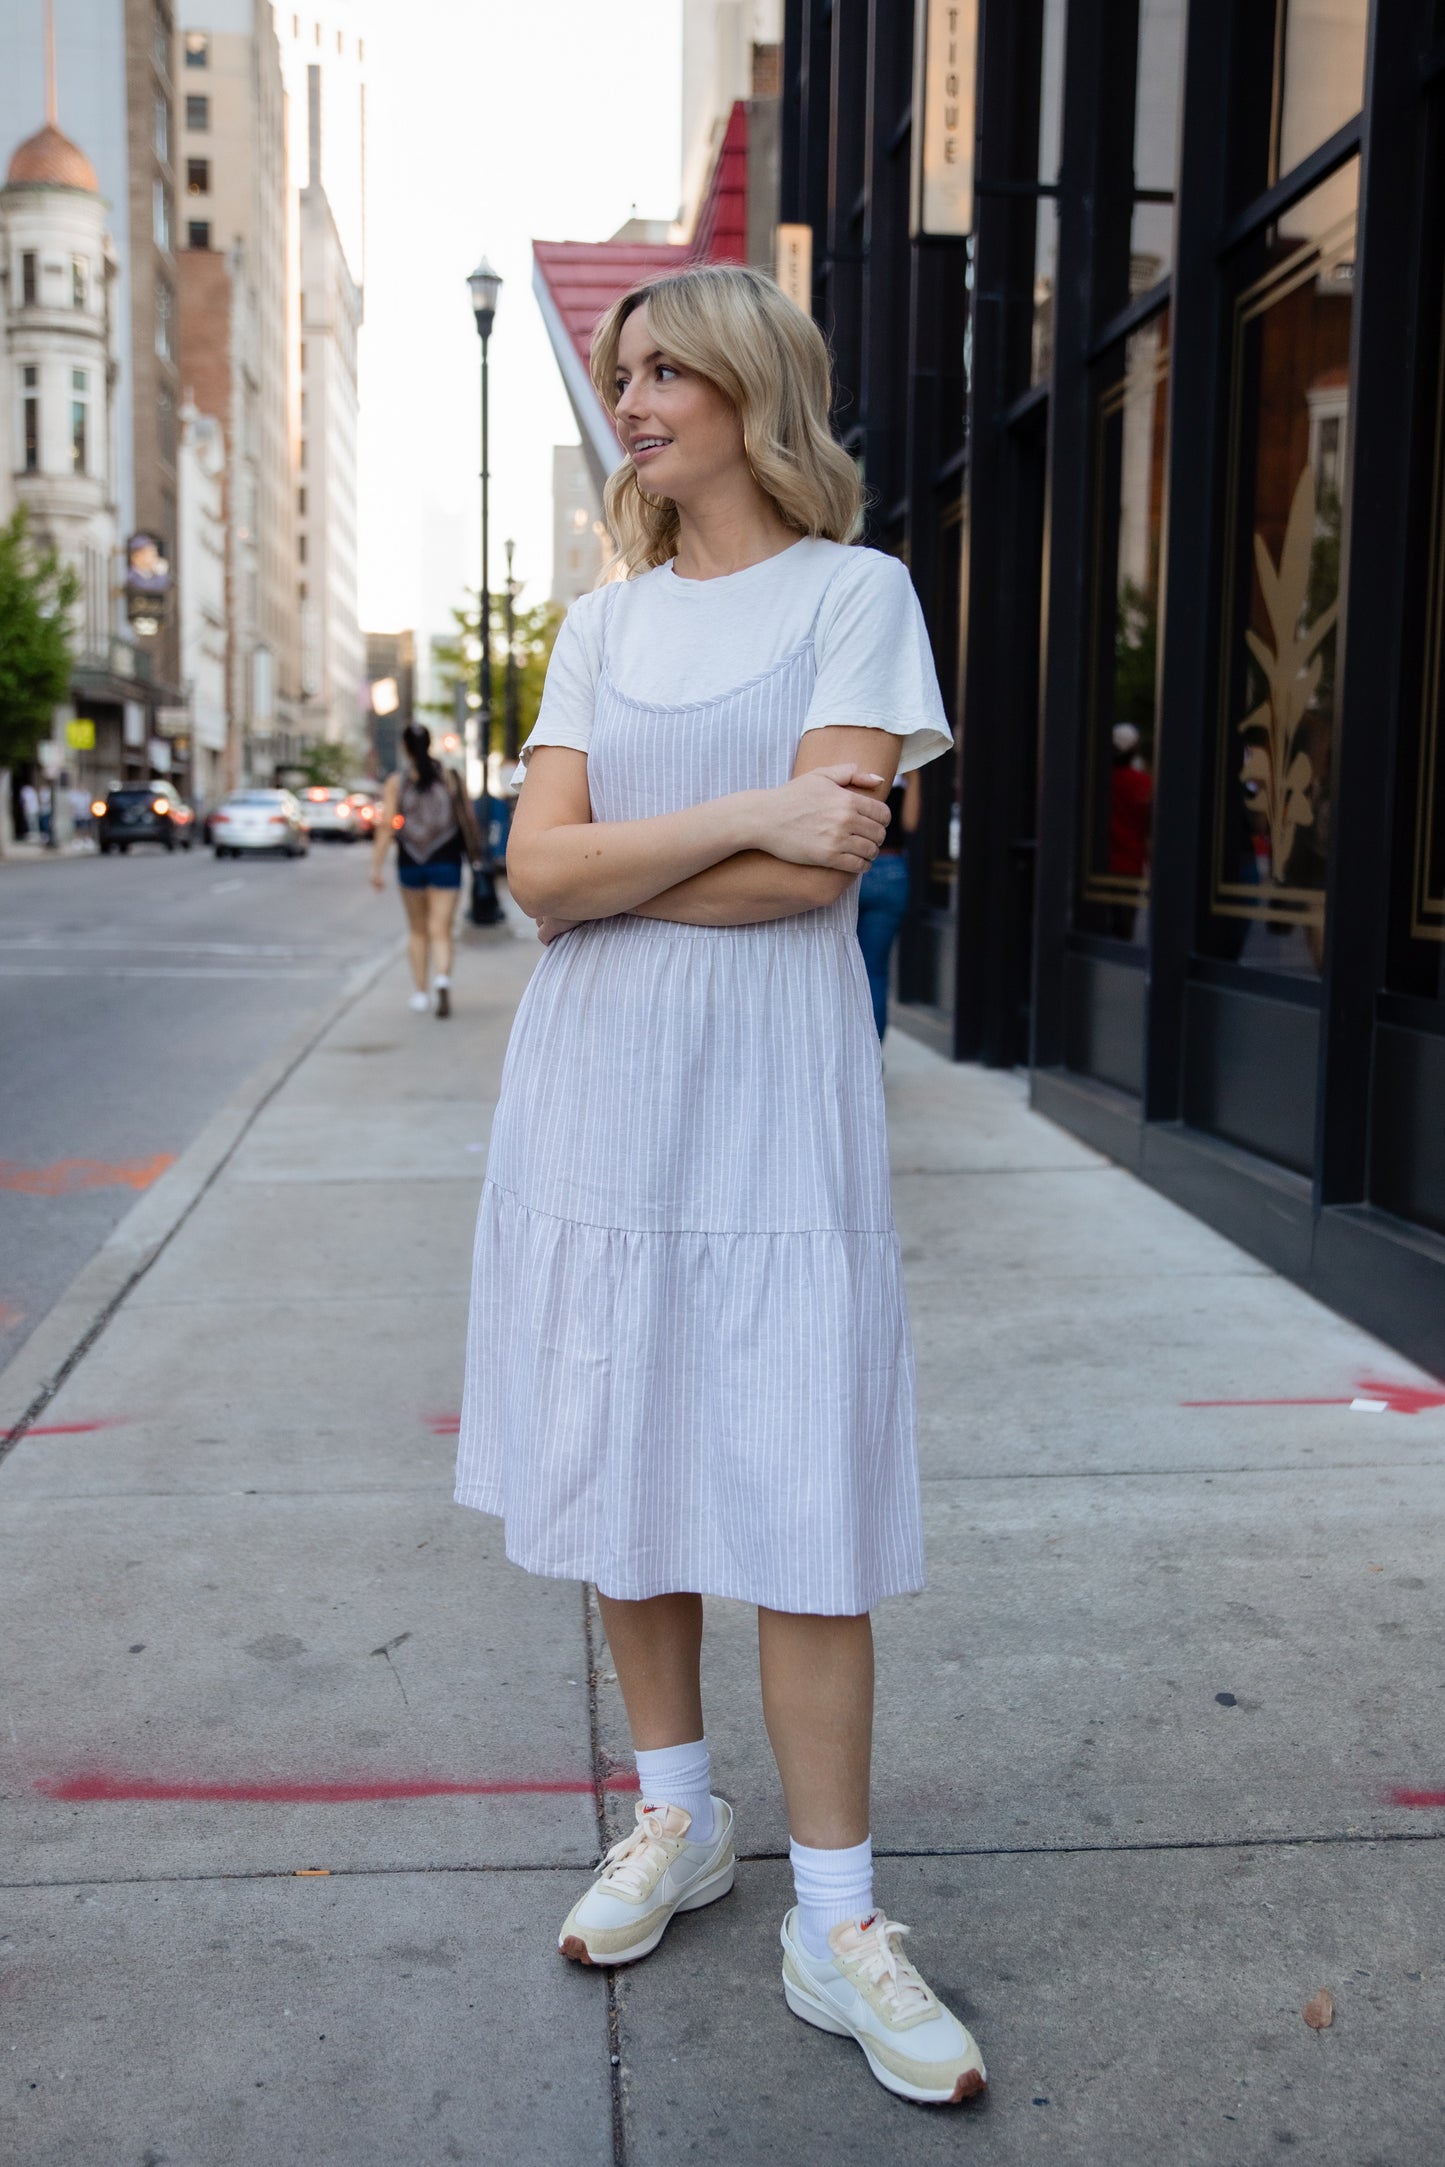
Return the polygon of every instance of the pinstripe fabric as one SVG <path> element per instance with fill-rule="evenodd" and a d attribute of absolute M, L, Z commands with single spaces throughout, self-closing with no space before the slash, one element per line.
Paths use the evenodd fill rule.
<path fill-rule="evenodd" d="M 520 1004 L 509 1045 L 479 1214 L 456 1500 L 505 1518 L 508 1557 L 537 1573 L 590 1580 L 620 1599 L 688 1589 L 798 1612 L 853 1614 L 922 1583 L 912 1356 L 890 1200 L 879 1052 L 850 889 L 837 904 L 766 926 L 694 928 L 627 916 L 583 925 L 547 947 Z M 598 821 L 645 817 L 790 777 L 815 675 L 811 635 L 772 669 L 717 699 L 663 707 L 628 698 L 601 668 L 589 751 L 588 786 Z"/>

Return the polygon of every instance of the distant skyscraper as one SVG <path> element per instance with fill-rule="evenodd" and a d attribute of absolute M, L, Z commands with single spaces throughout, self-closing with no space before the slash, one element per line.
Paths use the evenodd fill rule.
<path fill-rule="evenodd" d="M 287 7 L 284 3 L 275 9 L 289 109 L 289 146 L 294 185 L 324 188 L 350 273 L 358 288 L 364 284 L 366 196 L 365 179 L 365 10 L 354 0 L 328 0 L 323 7 Z M 313 145 L 319 149 L 319 172 L 312 172 Z"/>
<path fill-rule="evenodd" d="M 185 222 L 180 260 L 182 376 L 187 399 L 222 423 L 227 445 L 229 704 L 244 779 L 266 781 L 295 757 L 300 718 L 295 452 L 297 311 L 287 161 L 286 106 L 273 9 L 267 0 L 184 0 L 175 38 Z"/>

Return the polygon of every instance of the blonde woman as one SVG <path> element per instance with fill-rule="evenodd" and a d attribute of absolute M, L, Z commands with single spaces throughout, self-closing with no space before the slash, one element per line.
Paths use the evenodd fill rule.
<path fill-rule="evenodd" d="M 547 946 L 514 1022 L 478 1224 L 457 1499 L 505 1519 L 507 1555 L 531 1572 L 594 1581 L 636 1751 L 641 1794 L 634 1825 L 561 1926 L 564 1955 L 604 1966 L 646 1957 L 675 1916 L 725 1895 L 734 1877 L 733 1812 L 713 1790 L 698 1678 L 705 1594 L 756 1604 L 764 1712 L 788 1811 L 797 1902 L 782 1923 L 784 1996 L 809 2024 L 857 2039 L 881 2083 L 909 2100 L 956 2103 L 985 2088 L 979 2048 L 901 1952 L 903 1931 L 873 1904 L 869 1806 L 874 1604 L 922 1584 L 912 1362 L 889 1194 L 878 1038 L 854 926 L 856 883 L 884 842 L 890 784 L 950 746 L 920 611 L 902 564 L 854 545 L 860 486 L 828 428 L 829 366 L 820 333 L 769 279 L 740 268 L 708 266 L 633 291 L 604 316 L 593 341 L 592 372 L 628 456 L 606 491 L 622 575 L 573 606 L 556 644 L 509 841 L 509 883 Z"/>

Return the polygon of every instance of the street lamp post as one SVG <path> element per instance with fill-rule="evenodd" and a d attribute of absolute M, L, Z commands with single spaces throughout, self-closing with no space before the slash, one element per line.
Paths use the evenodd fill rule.
<path fill-rule="evenodd" d="M 467 279 L 481 348 L 481 573 L 479 631 L 480 646 L 478 688 L 480 703 L 478 714 L 479 749 L 485 770 L 491 750 L 492 696 L 490 637 L 489 549 L 489 444 L 488 371 L 489 344 L 501 281 L 484 256 Z"/>
<path fill-rule="evenodd" d="M 504 754 L 508 762 L 514 762 L 518 756 L 519 717 L 518 704 L 518 679 L 515 646 L 515 605 L 517 585 L 513 575 L 514 542 L 509 539 L 504 544 L 507 568 L 506 593 L 506 644 L 504 722 Z"/>

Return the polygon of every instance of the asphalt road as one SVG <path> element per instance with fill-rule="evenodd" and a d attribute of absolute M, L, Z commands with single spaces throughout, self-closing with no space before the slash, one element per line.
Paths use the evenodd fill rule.
<path fill-rule="evenodd" d="M 145 846 L 122 856 L 0 861 L 0 1362 L 2 1367 L 152 1179 L 181 1151 L 245 1077 L 333 996 L 355 966 L 396 940 L 403 923 L 395 894 L 378 896 L 366 879 L 370 851 L 358 846 L 316 845 L 305 860 L 218 861 L 200 849 L 172 856 Z"/>

